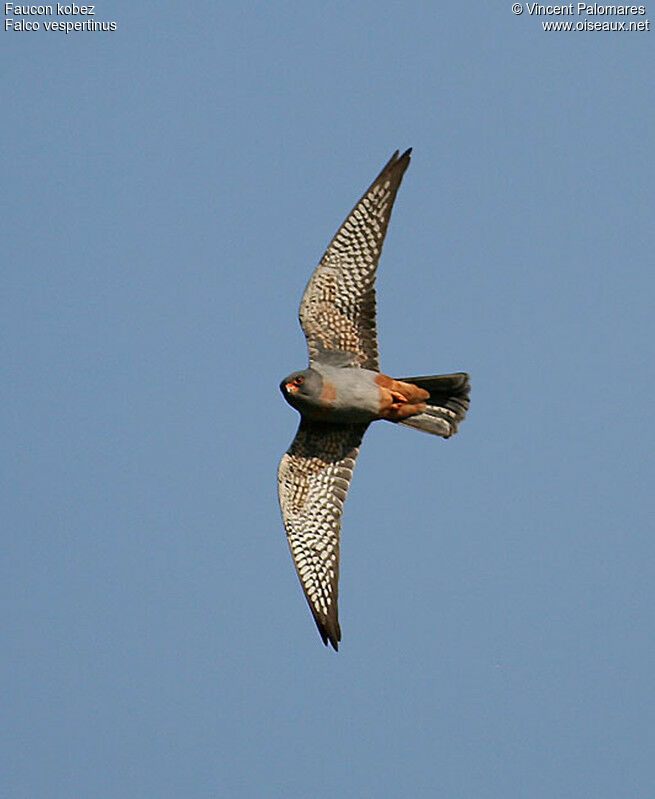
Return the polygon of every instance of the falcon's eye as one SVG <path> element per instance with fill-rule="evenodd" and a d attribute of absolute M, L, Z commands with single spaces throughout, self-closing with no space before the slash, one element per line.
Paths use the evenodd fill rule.
<path fill-rule="evenodd" d="M 304 376 L 300 375 L 294 379 L 294 381 L 295 385 L 299 386 L 303 384 L 305 380 Z"/>

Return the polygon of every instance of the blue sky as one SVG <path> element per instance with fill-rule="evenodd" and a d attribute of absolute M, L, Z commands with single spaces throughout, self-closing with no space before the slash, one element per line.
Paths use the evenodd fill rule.
<path fill-rule="evenodd" d="M 510 3 L 280 3 L 178 4 L 161 2 L 98 4 L 95 19 L 117 21 L 115 33 L 2 32 L 4 247 L 2 286 L 3 525 L 2 794 L 13 799 L 266 797 L 639 798 L 653 796 L 654 553 L 653 510 L 653 33 L 543 32 L 539 17 L 513 14 Z M 378 422 L 365 437 L 344 516 L 340 603 L 343 642 L 338 654 L 323 648 L 294 574 L 277 508 L 275 472 L 298 422 L 277 391 L 280 378 L 307 362 L 296 312 L 304 284 L 342 219 L 395 149 L 415 148 L 396 203 L 377 279 L 381 365 L 391 375 L 469 370 L 473 387 L 470 416 L 450 442 Z"/>

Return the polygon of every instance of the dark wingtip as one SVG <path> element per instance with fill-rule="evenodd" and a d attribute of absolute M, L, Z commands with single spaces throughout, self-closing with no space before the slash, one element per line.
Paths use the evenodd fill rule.
<path fill-rule="evenodd" d="M 409 162 L 413 148 L 411 147 L 406 150 L 400 156 L 400 151 L 396 150 L 388 163 L 391 164 L 395 162 L 402 162 L 404 161 Z"/>
<path fill-rule="evenodd" d="M 314 618 L 321 638 L 325 646 L 331 645 L 335 651 L 338 651 L 338 646 L 341 639 L 341 630 L 338 621 L 334 622 L 329 619 L 319 619 L 315 613 Z"/>
<path fill-rule="evenodd" d="M 397 160 L 397 164 L 402 164 L 403 172 L 406 170 L 409 165 L 411 158 L 412 149 L 410 146 Z M 396 155 L 399 154 L 397 150 Z"/>
<path fill-rule="evenodd" d="M 323 637 L 323 642 L 325 646 L 331 645 L 335 651 L 338 651 L 339 645 L 339 641 L 330 635 L 326 637 L 321 631 L 322 639 Z"/>
<path fill-rule="evenodd" d="M 401 165 L 401 176 L 409 165 L 412 148 L 408 148 L 401 156 L 399 150 L 395 151 L 385 165 L 373 184 L 389 171 L 397 168 Z"/>
<path fill-rule="evenodd" d="M 399 179 L 400 179 L 410 164 L 412 148 L 408 148 L 399 158 L 397 150 L 390 164 L 393 168 L 399 170 Z"/>

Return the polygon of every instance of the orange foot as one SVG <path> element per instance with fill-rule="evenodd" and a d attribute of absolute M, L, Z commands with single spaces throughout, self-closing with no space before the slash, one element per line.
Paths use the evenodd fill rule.
<path fill-rule="evenodd" d="M 398 409 L 408 402 L 407 398 L 401 393 L 395 390 L 391 390 L 392 401 L 391 408 L 394 409 Z"/>

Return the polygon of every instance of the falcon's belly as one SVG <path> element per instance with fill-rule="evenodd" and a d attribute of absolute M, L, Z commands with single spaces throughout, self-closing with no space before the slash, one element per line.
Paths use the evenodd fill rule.
<path fill-rule="evenodd" d="M 369 370 L 354 368 L 341 368 L 322 365 L 319 369 L 322 379 L 322 388 L 319 406 L 304 414 L 314 419 L 338 424 L 369 422 L 377 418 L 380 408 L 380 390 L 375 381 L 377 373 Z"/>

